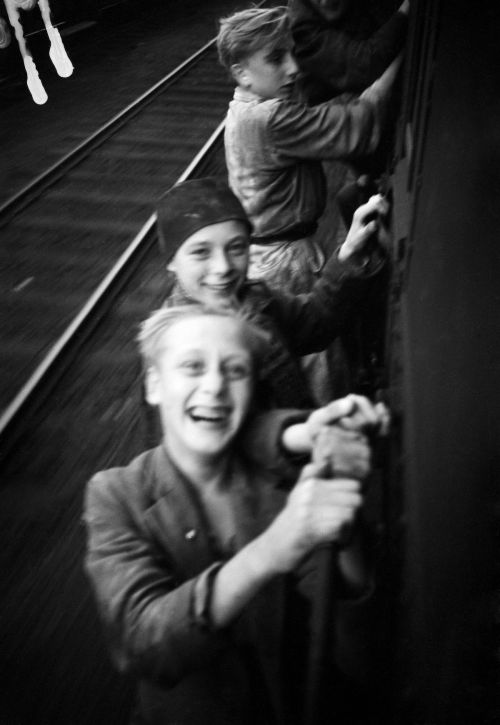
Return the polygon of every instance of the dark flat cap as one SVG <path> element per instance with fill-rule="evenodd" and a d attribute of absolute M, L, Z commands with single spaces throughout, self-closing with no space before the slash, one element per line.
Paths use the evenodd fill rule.
<path fill-rule="evenodd" d="M 157 211 L 158 221 L 157 221 L 160 249 L 170 260 L 178 248 L 186 239 L 197 231 L 207 226 L 229 220 L 237 220 L 245 223 L 251 232 L 251 225 L 245 212 L 240 202 L 230 189 L 224 180 L 214 177 L 207 177 L 183 182 L 174 186 L 159 199 Z"/>

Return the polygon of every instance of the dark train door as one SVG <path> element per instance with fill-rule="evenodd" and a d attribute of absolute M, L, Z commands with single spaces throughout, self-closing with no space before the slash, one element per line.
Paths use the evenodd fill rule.
<path fill-rule="evenodd" d="M 400 582 L 395 605 L 397 612 L 394 628 L 394 666 L 390 697 L 394 723 L 418 725 L 473 725 L 500 722 L 498 653 L 500 612 L 498 571 L 500 276 L 500 9 L 497 2 L 412 0 L 398 157 L 393 180 L 394 204 L 394 272 L 389 346 L 391 394 L 401 437 L 393 452 L 390 492 L 392 524 Z"/>

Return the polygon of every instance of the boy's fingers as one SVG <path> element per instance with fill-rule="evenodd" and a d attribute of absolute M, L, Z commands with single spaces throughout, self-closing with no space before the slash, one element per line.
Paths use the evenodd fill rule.
<path fill-rule="evenodd" d="M 391 421 L 391 415 L 389 410 L 386 405 L 382 402 L 378 402 L 375 406 L 378 418 L 379 434 L 383 436 L 387 436 L 389 432 Z"/>
<path fill-rule="evenodd" d="M 372 220 L 366 224 L 360 234 L 362 237 L 362 241 L 366 241 L 370 237 L 377 231 L 378 227 L 378 223 L 376 220 Z"/>
<path fill-rule="evenodd" d="M 328 461 L 323 460 L 312 462 L 308 464 L 303 467 L 298 480 L 298 482 L 314 478 L 326 476 L 328 474 L 329 466 Z"/>
<path fill-rule="evenodd" d="M 315 422 L 318 426 L 331 424 L 352 413 L 355 405 L 350 395 L 344 398 L 338 399 L 317 410 L 313 414 L 315 417 Z"/>
<path fill-rule="evenodd" d="M 355 406 L 352 414 L 344 421 L 343 419 L 342 423 L 350 423 L 346 426 L 350 429 L 360 429 L 366 426 L 376 426 L 379 422 L 379 415 L 370 400 L 363 396 L 351 394 L 351 397 Z"/>
<path fill-rule="evenodd" d="M 355 212 L 354 215 L 358 220 L 362 221 L 365 217 L 378 211 L 380 205 L 383 200 L 382 194 L 377 194 L 370 197 L 367 202 L 358 207 Z"/>
<path fill-rule="evenodd" d="M 378 214 L 385 217 L 389 210 L 389 204 L 386 198 L 380 194 L 377 194 L 370 197 L 366 203 L 362 205 L 356 210 L 355 215 L 356 219 L 362 223 L 363 223 L 367 216 Z"/>

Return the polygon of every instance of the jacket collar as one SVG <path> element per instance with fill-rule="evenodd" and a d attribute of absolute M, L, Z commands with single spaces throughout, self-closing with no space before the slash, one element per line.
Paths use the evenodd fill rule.
<path fill-rule="evenodd" d="M 169 557 L 175 570 L 181 580 L 195 576 L 216 561 L 224 558 L 218 546 L 195 489 L 171 461 L 162 445 L 152 451 L 152 460 L 145 480 L 151 503 L 144 513 L 144 520 L 146 527 Z M 231 477 L 231 494 L 237 519 L 236 549 L 239 549 L 262 532 L 272 520 L 283 501 L 283 493 L 272 486 L 263 486 L 255 481 L 247 465 L 235 458 L 228 473 Z M 264 477 L 260 471 L 258 478 Z"/>
<path fill-rule="evenodd" d="M 238 296 L 238 300 L 241 306 L 240 310 L 247 319 L 253 319 L 256 312 L 260 312 L 267 308 L 271 301 L 272 297 L 266 285 L 258 280 L 246 280 L 239 291 Z M 171 293 L 164 303 L 164 306 L 169 307 L 197 304 L 196 300 L 188 296 L 177 281 Z"/>
<path fill-rule="evenodd" d="M 182 579 L 197 575 L 218 558 L 215 543 L 210 534 L 209 528 L 192 486 L 171 461 L 162 445 L 154 450 L 148 486 L 153 504 L 144 512 L 144 520 L 147 527 L 161 546 L 170 556 L 174 567 Z"/>
<path fill-rule="evenodd" d="M 264 98 L 249 90 L 243 88 L 239 86 L 236 86 L 233 98 L 237 101 L 250 102 L 263 102 L 266 100 L 270 100 Z"/>

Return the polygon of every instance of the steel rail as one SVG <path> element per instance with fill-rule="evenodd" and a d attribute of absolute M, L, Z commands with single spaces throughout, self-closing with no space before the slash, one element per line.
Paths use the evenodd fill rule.
<path fill-rule="evenodd" d="M 152 214 L 117 261 L 110 270 L 66 329 L 54 344 L 0 417 L 0 437 L 3 437 L 33 397 L 41 388 L 48 377 L 69 351 L 86 326 L 99 315 L 125 282 L 132 263 L 136 261 L 140 254 L 147 251 L 154 240 L 156 214 Z M 212 134 L 175 183 L 180 183 L 192 177 L 201 163 L 207 156 L 223 133 L 225 122 L 223 120 Z"/>
<path fill-rule="evenodd" d="M 51 166 L 32 180 L 16 193 L 0 205 L 0 222 L 6 222 L 10 215 L 24 208 L 52 184 L 57 181 L 72 168 L 132 118 L 146 107 L 156 96 L 180 77 L 217 41 L 213 38 L 159 81 L 94 132 Z"/>

